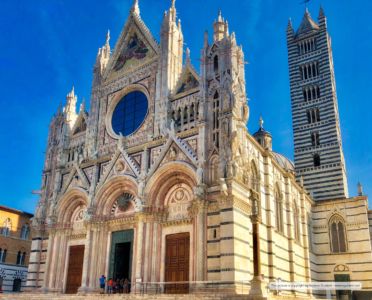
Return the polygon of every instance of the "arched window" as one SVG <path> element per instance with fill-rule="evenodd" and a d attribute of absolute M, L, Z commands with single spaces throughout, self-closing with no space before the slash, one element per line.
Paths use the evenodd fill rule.
<path fill-rule="evenodd" d="M 20 234 L 21 239 L 23 239 L 27 240 L 29 237 L 30 227 L 26 224 L 25 223 L 22 227 L 21 232 L 21 236 Z"/>
<path fill-rule="evenodd" d="M 21 256 L 21 259 L 20 263 L 21 265 L 25 265 L 26 256 L 26 252 L 23 252 Z"/>
<path fill-rule="evenodd" d="M 312 146 L 316 146 L 320 145 L 319 136 L 319 132 L 312 132 L 311 135 Z"/>
<path fill-rule="evenodd" d="M 293 213 L 294 219 L 294 236 L 296 241 L 299 242 L 300 242 L 300 224 L 299 209 L 296 203 L 294 205 L 294 215 Z"/>
<path fill-rule="evenodd" d="M 19 265 L 21 264 L 21 255 L 22 257 L 21 251 L 18 251 L 17 256 L 16 264 Z"/>
<path fill-rule="evenodd" d="M 0 262 L 5 263 L 6 259 L 7 251 L 8 250 L 4 248 L 0 248 Z"/>
<path fill-rule="evenodd" d="M 346 252 L 347 250 L 346 234 L 345 229 L 345 224 L 344 220 L 340 215 L 336 214 L 330 219 L 329 224 L 329 232 L 331 248 L 331 252 L 336 253 Z"/>
<path fill-rule="evenodd" d="M 3 226 L 1 231 L 2 235 L 7 236 L 11 235 L 10 234 L 11 228 L 11 220 L 8 218 L 4 221 Z"/>
<path fill-rule="evenodd" d="M 276 228 L 279 232 L 283 233 L 284 229 L 283 222 L 283 209 L 282 196 L 280 190 L 278 186 L 275 187 L 274 195 L 275 205 L 276 223 Z"/>
<path fill-rule="evenodd" d="M 257 168 L 254 162 L 252 160 L 251 167 L 251 188 L 258 193 L 259 193 L 260 186 L 258 173 Z"/>
<path fill-rule="evenodd" d="M 20 292 L 21 290 L 21 279 L 17 278 L 15 280 L 14 278 L 13 285 L 13 292 Z"/>
<path fill-rule="evenodd" d="M 216 91 L 213 98 L 213 128 L 212 126 L 213 132 L 213 142 L 216 146 L 218 149 L 219 145 L 219 114 L 220 106 L 219 93 Z"/>
<path fill-rule="evenodd" d="M 219 64 L 218 57 L 219 56 L 215 55 L 213 60 L 214 72 L 217 73 L 219 72 Z"/>
<path fill-rule="evenodd" d="M 217 182 L 218 178 L 218 161 L 217 156 L 215 156 L 211 158 L 210 163 L 210 180 L 212 184 Z"/>
<path fill-rule="evenodd" d="M 312 236 L 312 219 L 310 213 L 308 213 L 307 216 L 307 224 L 308 234 L 308 238 L 309 250 L 312 251 L 312 239 L 313 241 Z"/>
<path fill-rule="evenodd" d="M 320 159 L 320 155 L 316 153 L 315 155 L 314 153 L 313 159 L 314 167 L 319 167 L 321 163 Z"/>

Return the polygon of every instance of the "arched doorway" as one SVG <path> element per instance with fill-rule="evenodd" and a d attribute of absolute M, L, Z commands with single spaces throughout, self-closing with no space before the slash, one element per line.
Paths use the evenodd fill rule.
<path fill-rule="evenodd" d="M 22 282 L 20 278 L 15 278 L 13 282 L 13 287 L 12 291 L 15 292 L 20 292 L 21 290 L 21 284 Z"/>

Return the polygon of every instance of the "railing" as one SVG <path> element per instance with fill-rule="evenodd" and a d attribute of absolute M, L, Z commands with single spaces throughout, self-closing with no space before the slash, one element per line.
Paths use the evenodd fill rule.
<path fill-rule="evenodd" d="M 245 294 L 249 291 L 250 285 L 250 280 L 245 280 L 243 281 L 188 281 L 166 282 L 137 282 L 132 284 L 135 294 L 145 295 L 146 294 L 175 294 L 198 293 L 219 293 L 232 287 L 236 290 L 234 291 L 241 294 Z"/>

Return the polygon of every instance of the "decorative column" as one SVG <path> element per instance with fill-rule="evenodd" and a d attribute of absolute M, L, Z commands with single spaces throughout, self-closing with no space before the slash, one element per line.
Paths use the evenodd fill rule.
<path fill-rule="evenodd" d="M 138 282 L 142 282 L 142 271 L 141 273 L 142 265 L 142 255 L 143 235 L 143 228 L 144 226 L 143 217 L 140 213 L 138 216 L 137 230 L 136 235 L 136 243 L 137 241 L 136 250 L 136 258 L 135 279 L 135 289 L 132 290 L 132 292 L 136 292 L 137 289 L 140 289 L 141 285 L 136 286 Z"/>
<path fill-rule="evenodd" d="M 90 224 L 87 224 L 86 237 L 84 251 L 83 268 L 82 273 L 82 277 L 81 286 L 78 290 L 78 293 L 82 293 L 83 294 L 89 291 L 89 272 L 91 267 L 92 261 L 91 262 L 92 244 L 93 232 Z"/>
<path fill-rule="evenodd" d="M 251 281 L 251 286 L 249 294 L 249 299 L 266 299 L 266 289 L 262 274 L 261 273 L 261 268 L 260 245 L 260 239 L 259 228 L 261 220 L 260 212 L 259 201 L 256 194 L 251 191 L 252 215 L 251 214 L 252 228 L 253 249 L 254 271 L 254 275 Z"/>
<path fill-rule="evenodd" d="M 51 266 L 52 256 L 54 249 L 55 232 L 54 230 L 50 230 L 49 234 L 48 243 L 48 249 L 46 261 L 45 271 L 43 285 L 41 289 L 45 293 L 49 291 L 49 278 L 51 270 Z"/>
<path fill-rule="evenodd" d="M 196 216 L 197 224 L 196 228 L 197 232 L 197 236 L 195 240 L 197 244 L 197 251 L 196 255 L 197 259 L 196 272 L 196 280 L 199 281 L 204 281 L 205 269 L 206 260 L 205 262 L 206 252 L 206 240 L 205 215 L 205 205 L 203 200 L 199 200 L 198 203 L 198 211 Z"/>

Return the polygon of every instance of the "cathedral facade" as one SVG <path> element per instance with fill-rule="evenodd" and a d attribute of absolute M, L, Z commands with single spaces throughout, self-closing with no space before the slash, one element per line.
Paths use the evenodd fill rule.
<path fill-rule="evenodd" d="M 372 289 L 372 257 L 371 244 L 372 212 L 368 211 L 367 197 L 361 195 L 348 199 L 346 188 L 346 173 L 342 150 L 334 82 L 332 55 L 324 13 L 320 12 L 318 24 L 306 12 L 299 29 L 295 32 L 290 23 L 287 30 L 295 147 L 295 164 L 272 149 L 272 135 L 264 129 L 262 119 L 257 133 L 250 134 L 246 127 L 249 116 L 245 86 L 244 54 L 234 33 L 229 32 L 228 23 L 220 13 L 213 24 L 213 37 L 205 33 L 200 72 L 196 71 L 191 63 L 189 49 L 184 50 L 181 23 L 177 18 L 174 0 L 164 15 L 158 44 L 141 18 L 138 0 L 134 2 L 115 48 L 111 51 L 109 33 L 103 47 L 99 49 L 94 69 L 89 113 L 82 102 L 78 113 L 76 91 L 69 92 L 63 109 L 59 109 L 51 121 L 43 173 L 40 199 L 33 221 L 33 238 L 27 285 L 30 290 L 63 293 L 93 293 L 99 291 L 99 278 L 103 273 L 107 278 L 128 279 L 131 283 L 130 292 L 138 292 L 143 286 L 169 293 L 184 293 L 211 288 L 234 294 L 244 293 L 256 297 L 269 297 L 279 292 L 266 288 L 270 282 L 278 280 L 303 282 L 344 280 L 361 281 L 363 289 Z M 323 292 L 280 291 L 281 296 L 319 297 Z"/>

